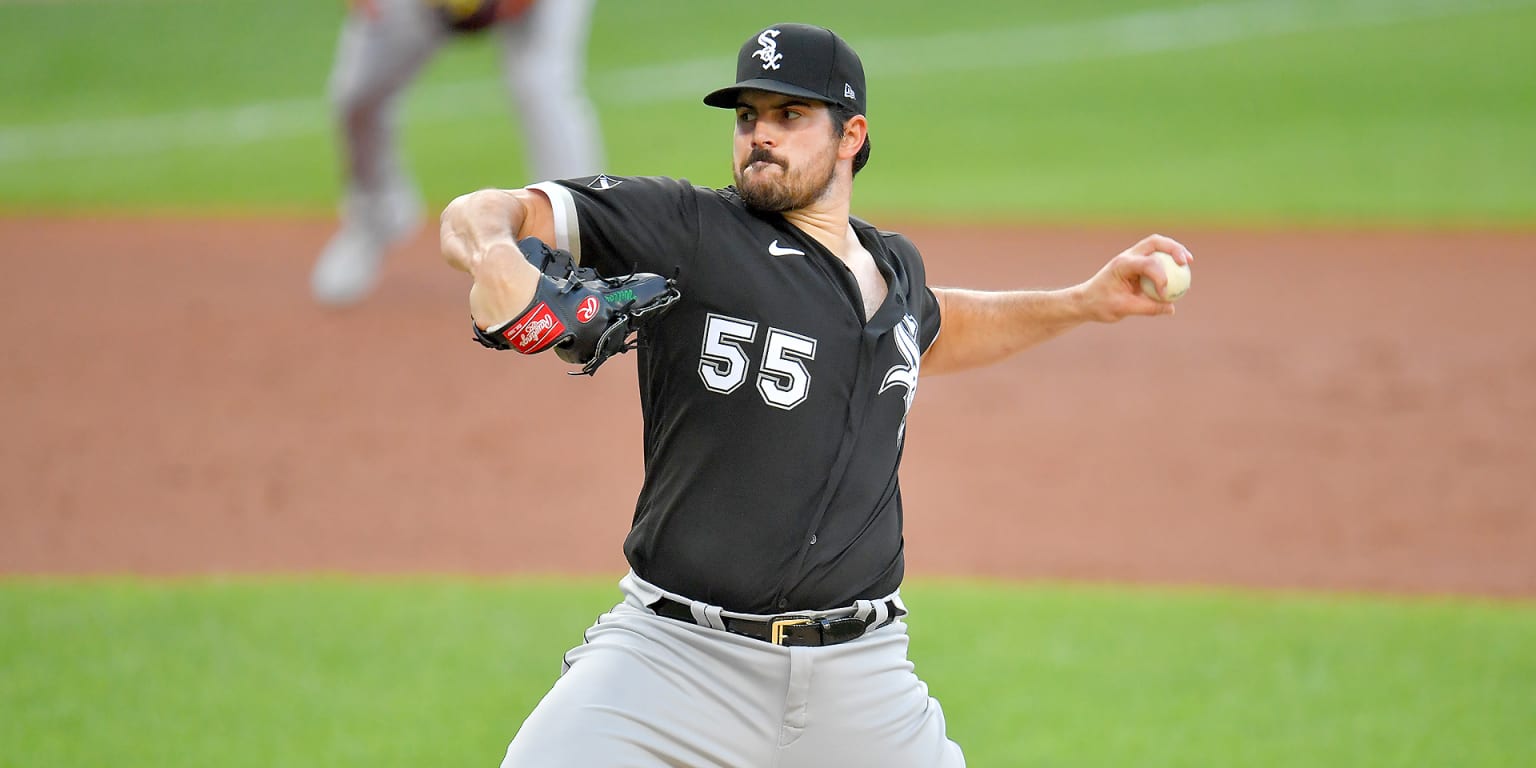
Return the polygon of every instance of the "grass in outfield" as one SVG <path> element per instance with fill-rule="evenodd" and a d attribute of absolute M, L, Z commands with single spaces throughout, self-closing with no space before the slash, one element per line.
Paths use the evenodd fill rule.
<path fill-rule="evenodd" d="M 714 186 L 727 183 L 728 116 L 698 104 L 698 95 L 728 78 L 736 44 L 756 26 L 797 18 L 838 28 L 862 51 L 869 71 L 876 154 L 858 189 L 858 212 L 896 216 L 1233 223 L 1536 224 L 1536 73 L 1536 0 L 1090 0 L 1074 3 L 937 4 L 923 0 L 784 0 L 768 9 L 708 0 L 598 3 L 590 49 L 591 83 L 608 138 L 611 173 L 679 175 Z M 337 161 L 324 93 L 342 3 L 307 0 L 85 0 L 70 3 L 0 2 L 0 93 L 0 209 L 275 209 L 330 213 L 338 192 Z M 469 188 L 525 184 L 519 139 L 497 82 L 494 39 L 485 36 L 448 47 L 406 95 L 404 136 L 409 162 L 435 205 Z"/>
<path fill-rule="evenodd" d="M 1536 606 L 1528 604 L 929 582 L 909 587 L 914 661 L 945 709 L 951 734 L 965 746 L 970 764 L 981 766 L 1512 766 L 1536 762 Z M 357 581 L 332 578 L 182 582 L 9 580 L 0 588 L 0 766 L 131 765 L 156 766 L 345 766 L 494 765 L 517 725 L 555 678 L 562 653 L 618 594 L 610 582 Z"/>

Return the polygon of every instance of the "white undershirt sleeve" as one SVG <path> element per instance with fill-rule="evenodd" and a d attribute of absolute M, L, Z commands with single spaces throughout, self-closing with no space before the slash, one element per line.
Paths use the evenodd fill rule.
<path fill-rule="evenodd" d="M 566 188 L 553 182 L 539 182 L 528 187 L 545 194 L 551 202 L 556 236 L 555 249 L 569 251 L 578 265 L 581 261 L 581 242 L 578 216 L 574 198 Z"/>

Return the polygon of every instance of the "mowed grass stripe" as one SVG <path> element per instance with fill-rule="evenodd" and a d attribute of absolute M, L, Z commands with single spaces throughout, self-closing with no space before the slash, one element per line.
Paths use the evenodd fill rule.
<path fill-rule="evenodd" d="M 1196 49 L 1303 32 L 1386 25 L 1536 6 L 1536 0 L 1333 0 L 1252 0 L 1141 11 L 1093 19 L 988 29 L 941 32 L 897 38 L 877 38 L 859 44 L 868 68 L 892 85 L 891 78 L 940 73 L 985 73 L 1033 66 L 1107 59 L 1131 55 Z M 328 136 L 334 130 L 325 98 L 315 97 L 119 117 L 101 117 L 0 128 L 0 164 L 44 159 L 149 154 L 198 147 L 228 147 L 303 136 Z M 707 57 L 593 73 L 593 96 L 600 104 L 621 105 L 692 101 L 711 88 L 732 65 L 728 58 Z M 478 78 L 470 81 L 425 83 L 412 92 L 411 122 L 428 125 L 503 114 L 506 105 L 487 96 L 501 87 L 495 78 Z"/>

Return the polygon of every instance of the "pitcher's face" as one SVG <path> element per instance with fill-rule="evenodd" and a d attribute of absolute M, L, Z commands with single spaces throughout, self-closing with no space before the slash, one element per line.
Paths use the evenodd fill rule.
<path fill-rule="evenodd" d="M 739 94 L 733 152 L 733 176 L 738 193 L 747 204 L 756 209 L 778 212 L 805 208 L 823 197 L 831 186 L 837 162 L 838 140 L 833 129 L 830 112 L 825 104 L 812 100 L 761 91 L 745 90 Z"/>

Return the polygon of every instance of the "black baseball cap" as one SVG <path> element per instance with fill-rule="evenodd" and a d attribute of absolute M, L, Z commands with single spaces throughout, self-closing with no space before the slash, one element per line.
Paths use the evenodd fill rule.
<path fill-rule="evenodd" d="M 860 58 L 845 41 L 828 29 L 811 25 L 788 23 L 770 26 L 749 38 L 738 53 L 735 84 L 709 93 L 702 101 L 709 106 L 731 109 L 737 106 L 737 95 L 741 90 L 752 89 L 812 99 L 849 108 L 857 114 L 866 114 L 865 76 Z"/>

